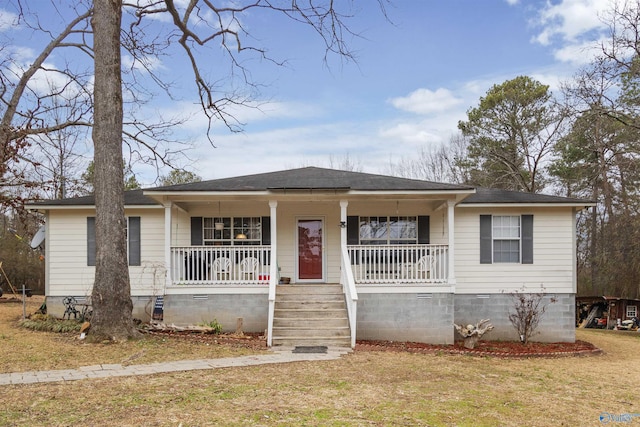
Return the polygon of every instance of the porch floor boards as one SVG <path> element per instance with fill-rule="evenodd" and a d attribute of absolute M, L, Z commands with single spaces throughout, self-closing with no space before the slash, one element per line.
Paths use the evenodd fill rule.
<path fill-rule="evenodd" d="M 350 347 L 350 331 L 346 304 L 341 284 L 299 284 L 277 285 L 273 329 L 272 346 L 309 346 Z"/>

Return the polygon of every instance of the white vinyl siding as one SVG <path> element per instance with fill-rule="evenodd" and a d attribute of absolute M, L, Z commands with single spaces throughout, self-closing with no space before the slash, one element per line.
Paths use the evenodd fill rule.
<path fill-rule="evenodd" d="M 50 212 L 47 219 L 46 260 L 46 281 L 47 295 L 56 296 L 89 296 L 94 282 L 95 266 L 87 266 L 87 217 L 95 216 L 94 210 L 59 210 Z M 126 216 L 141 216 L 141 265 L 129 267 L 132 295 L 149 295 L 150 291 L 161 292 L 164 282 L 164 213 L 162 209 L 126 210 Z"/>
<path fill-rule="evenodd" d="M 456 293 L 497 293 L 514 291 L 523 288 L 539 291 L 542 285 L 547 292 L 570 293 L 575 292 L 574 287 L 574 241 L 575 237 L 574 214 L 572 208 L 529 208 L 525 210 L 516 208 L 496 208 L 489 212 L 485 209 L 458 207 L 455 212 L 455 253 Z M 494 264 L 480 264 L 480 232 L 478 224 L 478 217 L 488 213 L 494 216 L 519 216 L 529 214 L 533 214 L 533 251 L 535 255 L 535 264 L 502 263 Z"/>

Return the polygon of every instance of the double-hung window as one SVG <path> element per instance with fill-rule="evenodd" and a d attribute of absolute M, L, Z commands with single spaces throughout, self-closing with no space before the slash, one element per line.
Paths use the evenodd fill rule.
<path fill-rule="evenodd" d="M 519 216 L 513 215 L 480 215 L 480 262 L 484 264 L 499 263 L 516 263 L 529 264 L 533 263 L 533 215 L 523 215 Z"/>
<path fill-rule="evenodd" d="M 520 216 L 494 216 L 492 223 L 493 249 L 493 262 L 498 263 L 520 263 L 520 243 L 521 231 Z"/>
<path fill-rule="evenodd" d="M 637 317 L 637 306 L 633 305 L 628 305 L 626 308 L 626 318 L 629 319 L 636 317 Z"/>
<path fill-rule="evenodd" d="M 270 245 L 270 217 L 191 217 L 191 245 L 196 246 L 206 245 L 221 246 L 267 245 Z"/>
<path fill-rule="evenodd" d="M 349 216 L 346 223 L 347 233 L 347 245 L 390 245 L 405 244 L 409 245 L 422 244 L 429 244 L 430 233 L 429 216 Z"/>
<path fill-rule="evenodd" d="M 367 217 L 360 217 L 359 226 L 359 240 L 361 245 L 378 245 L 401 244 L 416 244 L 418 239 L 417 230 L 417 217 L 413 216 L 371 216 Z"/>
<path fill-rule="evenodd" d="M 126 217 L 125 231 L 127 239 L 128 265 L 132 266 L 141 266 L 141 218 L 136 216 Z M 87 266 L 96 266 L 96 246 L 95 223 L 95 217 L 87 217 Z"/>
<path fill-rule="evenodd" d="M 202 230 L 203 232 L 203 245 L 260 245 L 262 241 L 262 236 L 261 217 L 223 217 L 219 218 L 209 217 L 204 217 Z"/>

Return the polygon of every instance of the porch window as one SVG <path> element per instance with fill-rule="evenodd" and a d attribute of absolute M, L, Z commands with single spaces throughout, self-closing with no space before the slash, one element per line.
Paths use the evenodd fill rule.
<path fill-rule="evenodd" d="M 360 217 L 359 226 L 359 240 L 361 245 L 378 245 L 401 244 L 417 244 L 418 240 L 417 225 L 418 221 L 416 216 L 371 216 L 367 217 Z"/>
<path fill-rule="evenodd" d="M 630 306 L 630 305 L 626 307 L 626 318 L 632 318 L 637 317 L 637 306 Z"/>
<path fill-rule="evenodd" d="M 231 245 L 262 245 L 262 217 L 204 217 L 202 224 L 202 241 L 204 245 L 226 246 Z"/>

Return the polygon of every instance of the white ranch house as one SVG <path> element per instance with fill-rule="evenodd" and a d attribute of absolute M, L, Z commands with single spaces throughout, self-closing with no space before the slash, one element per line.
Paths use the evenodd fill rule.
<path fill-rule="evenodd" d="M 468 324 L 489 317 L 495 328 L 488 337 L 495 339 L 518 339 L 507 317 L 512 305 L 508 293 L 523 289 L 553 295 L 557 302 L 549 305 L 536 339 L 544 341 L 574 341 L 576 277 L 576 211 L 592 205 L 587 201 L 553 196 L 495 190 L 362 173 L 309 167 L 289 170 L 126 192 L 125 203 L 128 222 L 129 258 L 134 317 L 150 321 L 156 302 L 162 302 L 163 322 L 179 325 L 195 324 L 217 320 L 228 331 L 235 330 L 238 319 L 242 317 L 244 332 L 266 332 L 268 345 L 354 345 L 356 339 L 413 341 L 446 344 L 455 342 L 453 323 Z M 63 298 L 72 296 L 82 303 L 91 293 L 95 267 L 94 202 L 91 196 L 34 203 L 28 206 L 43 213 L 46 219 L 46 293 L 49 312 L 62 317 L 64 311 Z"/>

